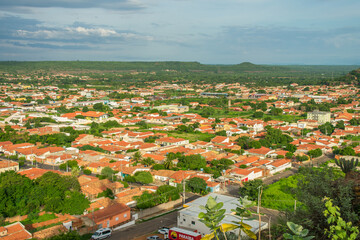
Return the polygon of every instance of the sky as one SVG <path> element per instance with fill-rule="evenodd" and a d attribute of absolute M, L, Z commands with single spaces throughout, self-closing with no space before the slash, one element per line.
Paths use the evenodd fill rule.
<path fill-rule="evenodd" d="M 93 61 L 196 61 L 206 64 L 237 64 L 243 62 L 251 62 L 257 64 L 356 65 L 360 64 L 360 0 L 355 0 L 0 0 L 0 61 L 88 60 Z"/>

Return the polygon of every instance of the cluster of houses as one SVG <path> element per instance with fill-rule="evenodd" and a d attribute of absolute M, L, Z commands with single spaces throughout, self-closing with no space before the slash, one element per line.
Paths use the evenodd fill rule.
<path fill-rule="evenodd" d="M 349 140 L 341 138 L 349 135 L 360 135 L 360 127 L 351 125 L 351 119 L 358 119 L 357 112 L 348 110 L 360 110 L 358 100 L 348 104 L 341 104 L 327 112 L 316 111 L 308 113 L 306 118 L 293 123 L 283 121 L 254 119 L 231 117 L 216 119 L 211 117 L 205 118 L 191 110 L 210 106 L 191 101 L 189 105 L 173 104 L 154 106 L 154 100 L 166 99 L 165 90 L 176 89 L 195 92 L 185 94 L 183 98 L 200 97 L 220 97 L 210 92 L 212 86 L 205 85 L 194 90 L 191 85 L 163 84 L 148 89 L 135 87 L 130 90 L 120 90 L 116 92 L 137 95 L 135 97 L 118 100 L 108 98 L 109 92 L 88 88 L 60 89 L 55 86 L 43 86 L 39 88 L 31 85 L 12 84 L 0 86 L 7 96 L 0 98 L 0 126 L 3 130 L 8 125 L 18 134 L 30 135 L 49 135 L 62 132 L 63 127 L 71 127 L 75 130 L 89 130 L 92 122 L 103 123 L 115 120 L 121 127 L 108 129 L 95 136 L 91 134 L 81 134 L 68 146 L 49 146 L 39 143 L 14 143 L 10 141 L 0 142 L 0 152 L 7 157 L 23 158 L 34 166 L 29 169 L 19 169 L 19 163 L 11 160 L 0 160 L 0 172 L 12 170 L 33 179 L 40 177 L 47 171 L 53 171 L 59 174 L 71 174 L 67 172 L 37 168 L 37 163 L 42 163 L 54 168 L 71 160 L 75 160 L 82 169 L 90 170 L 93 175 L 82 175 L 78 177 L 82 192 L 91 200 L 91 205 L 80 219 L 70 219 L 75 223 L 88 223 L 89 226 L 112 227 L 131 221 L 131 207 L 136 206 L 135 196 L 140 196 L 144 191 L 155 192 L 158 186 L 166 184 L 175 186 L 195 177 L 204 179 L 210 192 L 220 192 L 224 190 L 224 183 L 231 182 L 241 184 L 255 179 L 268 177 L 292 167 L 294 159 L 286 158 L 287 152 L 283 148 L 273 149 L 264 147 L 243 150 L 237 143 L 237 139 L 244 136 L 259 141 L 264 135 L 266 126 L 271 126 L 293 137 L 293 143 L 297 148 L 295 155 L 306 155 L 310 150 L 321 149 L 322 153 L 331 153 L 334 147 L 340 147 Z M 312 100 L 318 103 L 332 102 L 341 97 L 345 98 L 354 94 L 356 90 L 350 87 L 345 90 L 342 86 L 329 87 L 332 91 L 323 95 L 314 93 L 324 89 L 320 86 L 309 86 L 305 92 L 304 87 L 293 85 L 295 90 L 290 91 L 285 87 L 275 87 L 260 89 L 270 93 L 253 94 L 252 90 L 239 84 L 224 84 L 215 86 L 217 90 L 227 87 L 226 97 L 234 99 L 245 98 L 254 103 L 265 101 L 269 111 L 270 107 L 281 108 L 286 115 L 300 116 L 306 112 L 298 107 L 300 103 Z M 186 156 L 199 155 L 206 160 L 208 167 L 215 160 L 228 159 L 234 162 L 218 179 L 202 170 L 180 170 L 176 171 L 169 169 L 155 170 L 150 166 L 142 164 L 137 154 L 143 159 L 149 158 L 157 164 L 165 164 L 169 153 L 181 153 Z M 154 180 L 154 184 L 147 186 L 125 188 L 121 182 L 94 177 L 107 167 L 113 169 L 117 177 L 122 179 L 126 176 L 131 176 L 140 171 L 150 172 Z M 6 239 L 26 239 L 29 233 L 21 223 L 0 227 L 0 237 Z M 209 141 L 191 140 L 170 133 L 183 125 L 195 127 L 193 135 L 204 133 L 211 137 Z M 344 129 L 337 129 L 331 134 L 325 134 L 316 129 L 327 121 L 335 125 L 340 122 L 344 123 Z M 249 111 L 251 107 L 241 102 L 229 100 L 229 109 L 235 111 Z M 53 120 L 43 126 L 29 128 L 25 126 L 33 119 L 46 117 Z M 107 189 L 111 189 L 115 196 L 114 200 L 97 196 Z M 103 112 L 91 108 L 100 103 L 109 109 Z M 148 123 L 147 129 L 141 129 L 139 123 Z M 84 146 L 103 151 L 82 150 Z M 284 100 L 288 97 L 297 98 L 298 102 Z M 59 107 L 71 111 L 67 113 L 60 112 Z M 176 166 L 179 159 L 173 159 L 171 165 Z M 45 104 L 41 104 L 36 100 L 50 100 Z M 360 153 L 360 147 L 355 147 L 356 153 Z M 64 95 L 68 91 L 78 93 Z M 68 227 L 69 216 L 64 226 Z"/>

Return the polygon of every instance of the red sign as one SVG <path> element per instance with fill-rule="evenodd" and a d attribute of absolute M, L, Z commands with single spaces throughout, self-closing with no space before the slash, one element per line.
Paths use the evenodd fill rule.
<path fill-rule="evenodd" d="M 199 240 L 201 239 L 201 235 L 198 233 L 193 232 L 186 230 L 185 230 L 178 228 L 173 228 L 169 230 L 169 239 L 172 240 Z"/>

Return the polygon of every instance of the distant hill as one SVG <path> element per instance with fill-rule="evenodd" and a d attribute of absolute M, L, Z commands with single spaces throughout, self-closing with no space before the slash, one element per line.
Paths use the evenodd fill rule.
<path fill-rule="evenodd" d="M 287 71 L 288 67 L 277 66 L 257 65 L 252 63 L 246 62 L 234 65 L 212 65 L 202 64 L 198 62 L 179 62 L 175 61 L 157 62 L 122 62 L 88 61 L 53 61 L 31 62 L 0 62 L 0 71 L 15 72 L 33 72 L 42 70 L 43 71 L 80 71 L 84 72 L 89 71 L 115 71 L 113 72 L 126 71 L 151 72 L 166 71 L 191 72 L 214 72 L 212 73 L 230 72 L 237 73 L 235 72 L 260 71 Z"/>
<path fill-rule="evenodd" d="M 360 68 L 358 68 L 358 69 L 350 71 L 350 72 L 343 76 L 339 77 L 335 79 L 329 79 L 324 82 L 324 84 L 330 85 L 341 84 L 351 84 L 360 85 Z"/>

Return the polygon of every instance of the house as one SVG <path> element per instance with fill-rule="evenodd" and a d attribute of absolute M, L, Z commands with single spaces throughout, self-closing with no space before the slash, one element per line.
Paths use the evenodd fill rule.
<path fill-rule="evenodd" d="M 182 183 L 184 180 L 189 179 L 193 172 L 181 170 L 179 171 L 177 171 L 169 177 L 169 185 L 176 187 L 177 185 Z"/>
<path fill-rule="evenodd" d="M 97 211 L 87 214 L 86 216 L 94 222 L 98 228 L 104 228 L 108 227 L 108 228 L 112 227 L 117 226 L 130 220 L 131 218 L 130 207 L 124 204 L 118 203 L 112 205 Z"/>
<path fill-rule="evenodd" d="M 126 189 L 115 195 L 116 197 L 116 202 L 126 204 L 127 206 L 134 207 L 136 206 L 136 202 L 134 199 L 135 196 L 140 196 L 146 190 L 143 190 L 139 187 L 135 187 L 137 188 L 129 189 L 131 188 Z"/>
<path fill-rule="evenodd" d="M 253 155 L 262 157 L 266 157 L 267 155 L 272 153 L 276 151 L 269 149 L 271 148 L 267 148 L 262 146 L 261 148 L 257 149 L 250 149 L 245 151 L 245 154 Z"/>
<path fill-rule="evenodd" d="M 273 174 L 284 170 L 292 167 L 291 160 L 285 159 L 280 159 L 282 160 L 277 160 L 265 166 L 269 169 L 270 169 L 270 173 Z"/>
<path fill-rule="evenodd" d="M 238 181 L 245 182 L 250 181 L 255 179 L 255 173 L 253 169 L 246 169 L 236 168 L 228 171 L 229 175 L 234 178 Z"/>
<path fill-rule="evenodd" d="M 15 172 L 19 171 L 19 163 L 13 161 L 7 160 L 0 160 L 0 173 L 2 173 L 6 171 L 15 171 Z"/>
<path fill-rule="evenodd" d="M 121 183 L 117 182 L 111 182 L 110 180 L 106 179 L 99 180 L 99 179 L 95 177 L 81 175 L 78 179 L 79 182 L 81 187 L 82 192 L 91 200 L 96 199 L 98 195 L 107 189 L 111 189 L 114 194 L 119 193 L 124 187 L 125 186 Z"/>
<path fill-rule="evenodd" d="M 220 182 L 216 182 L 208 181 L 205 183 L 207 183 L 207 187 L 208 189 L 211 193 L 214 192 L 219 192 L 221 187 L 221 183 Z"/>
<path fill-rule="evenodd" d="M 156 162 L 154 163 L 161 164 L 165 161 L 166 157 L 164 155 L 152 154 L 147 153 L 143 155 L 143 158 L 150 158 L 154 160 Z"/>
<path fill-rule="evenodd" d="M 211 142 L 214 144 L 218 144 L 221 145 L 228 144 L 230 140 L 229 139 L 228 137 L 221 136 L 218 136 L 214 137 L 212 140 L 211 138 Z"/>
<path fill-rule="evenodd" d="M 174 145 L 179 146 L 189 144 L 189 140 L 186 140 L 182 138 L 166 137 L 158 139 L 157 140 L 156 138 L 155 143 L 162 146 L 170 146 Z"/>
<path fill-rule="evenodd" d="M 153 170 L 151 173 L 154 177 L 155 180 L 158 180 L 164 182 L 168 182 L 170 178 L 175 172 L 171 170 Z"/>
<path fill-rule="evenodd" d="M 15 223 L 5 226 L 4 227 L 0 226 L 0 239 L 3 240 L 21 240 L 32 239 L 32 234 L 26 230 L 24 225 L 23 224 L 19 222 L 15 222 Z"/>
<path fill-rule="evenodd" d="M 17 172 L 21 175 L 24 175 L 29 178 L 32 179 L 36 179 L 40 177 L 45 174 L 45 173 L 50 172 L 56 173 L 60 175 L 64 173 L 61 172 L 56 170 L 49 170 L 37 168 L 31 168 L 29 169 L 24 170 Z"/>

